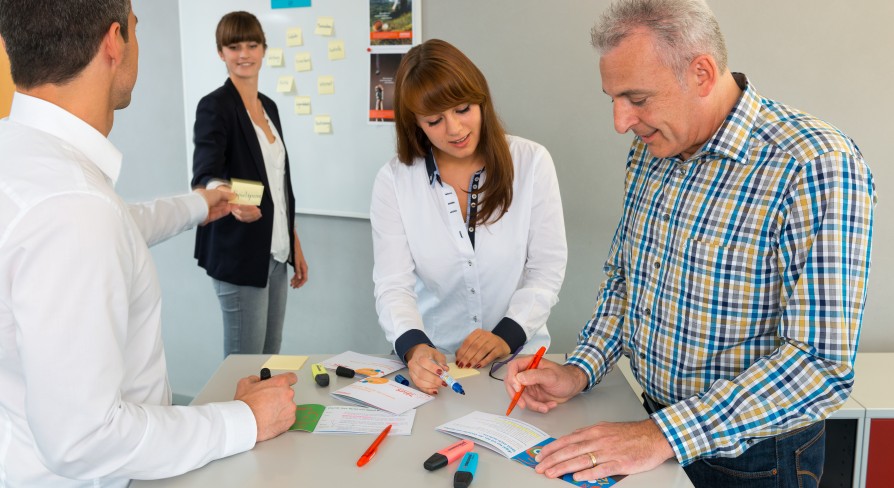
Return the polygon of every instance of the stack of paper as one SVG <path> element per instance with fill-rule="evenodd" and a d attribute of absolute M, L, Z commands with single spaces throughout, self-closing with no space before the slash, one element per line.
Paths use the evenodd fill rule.
<path fill-rule="evenodd" d="M 378 377 L 369 377 L 331 393 L 334 397 L 338 399 L 384 410 L 396 414 L 400 414 L 416 408 L 432 400 L 434 397 L 415 389 L 400 384 L 394 381 Z"/>

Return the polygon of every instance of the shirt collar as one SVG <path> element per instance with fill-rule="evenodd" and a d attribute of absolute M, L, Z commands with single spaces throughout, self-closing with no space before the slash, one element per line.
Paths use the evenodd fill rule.
<path fill-rule="evenodd" d="M 35 129 L 50 134 L 83 154 L 86 158 L 92 162 L 115 184 L 120 173 L 122 158 L 121 152 L 104 136 L 94 128 L 73 114 L 50 102 L 17 92 L 14 94 L 9 116 L 9 120 Z"/>
<path fill-rule="evenodd" d="M 439 171 L 433 155 L 433 151 L 430 147 L 425 156 L 426 168 L 429 180 L 429 184 L 433 186 L 436 180 L 439 184 L 442 184 Z"/>
<path fill-rule="evenodd" d="M 715 134 L 705 143 L 695 156 L 704 154 L 728 158 L 744 164 L 749 163 L 748 152 L 748 144 L 761 108 L 761 98 L 743 73 L 733 73 L 736 82 L 743 91 L 738 101 Z"/>

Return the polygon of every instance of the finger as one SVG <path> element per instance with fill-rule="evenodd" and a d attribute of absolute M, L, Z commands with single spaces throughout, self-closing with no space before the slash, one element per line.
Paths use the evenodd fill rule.
<path fill-rule="evenodd" d="M 492 349 L 480 362 L 480 366 L 486 366 L 488 365 L 500 357 L 501 357 L 500 350 L 497 348 Z"/>
<path fill-rule="evenodd" d="M 480 362 L 486 354 L 490 347 L 488 337 L 480 334 L 469 346 L 464 363 L 467 367 L 480 367 Z"/>
<path fill-rule="evenodd" d="M 468 362 L 467 357 L 468 359 L 469 351 L 471 346 L 475 341 L 478 334 L 479 330 L 474 330 L 468 335 L 456 352 L 456 364 L 460 367 L 465 367 L 464 365 Z"/>
<path fill-rule="evenodd" d="M 625 474 L 622 469 L 621 463 L 614 461 L 608 461 L 610 462 L 600 463 L 595 467 L 576 472 L 573 477 L 575 481 L 594 480 L 605 478 L 615 475 Z"/>
<path fill-rule="evenodd" d="M 551 478 L 556 478 L 568 473 L 577 473 L 583 471 L 590 471 L 593 467 L 590 457 L 584 453 L 585 454 L 573 456 L 551 466 L 543 471 L 543 474 Z M 587 478 L 579 478 L 582 479 L 589 479 Z"/>

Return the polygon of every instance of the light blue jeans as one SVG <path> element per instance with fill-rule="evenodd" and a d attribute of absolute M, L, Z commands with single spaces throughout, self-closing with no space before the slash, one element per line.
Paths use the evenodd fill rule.
<path fill-rule="evenodd" d="M 278 354 L 281 346 L 288 287 L 287 264 L 278 262 L 271 257 L 269 262 L 267 286 L 263 288 L 237 285 L 213 279 L 213 285 L 221 306 L 224 329 L 224 358 L 230 354 Z"/>

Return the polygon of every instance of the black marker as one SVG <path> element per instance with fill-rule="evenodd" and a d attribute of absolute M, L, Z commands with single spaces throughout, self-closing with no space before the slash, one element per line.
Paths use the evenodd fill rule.
<path fill-rule="evenodd" d="M 260 380 L 266 380 L 270 378 L 271 377 L 271 373 L 269 369 L 267 368 L 262 368 L 260 371 Z"/>
<path fill-rule="evenodd" d="M 355 371 L 352 369 L 342 366 L 338 366 L 336 369 L 336 375 L 341 377 L 352 378 L 355 376 Z"/>

